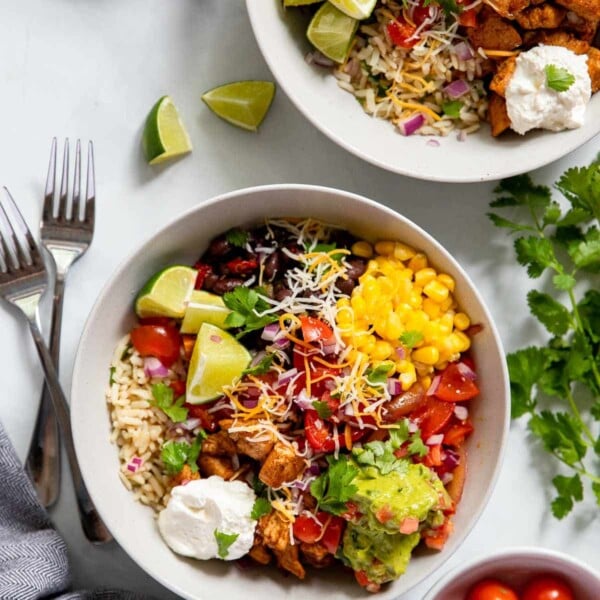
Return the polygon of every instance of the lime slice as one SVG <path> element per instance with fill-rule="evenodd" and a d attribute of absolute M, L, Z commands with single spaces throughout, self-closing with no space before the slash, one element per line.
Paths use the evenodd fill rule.
<path fill-rule="evenodd" d="M 329 2 L 341 11 L 350 17 L 360 20 L 368 18 L 372 13 L 376 4 L 377 0 L 329 0 Z"/>
<path fill-rule="evenodd" d="M 267 81 L 241 81 L 228 84 L 213 89 L 203 94 L 202 99 L 216 115 L 234 125 L 252 131 L 256 131 L 266 115 L 273 99 L 275 92 L 275 84 Z"/>
<path fill-rule="evenodd" d="M 226 328 L 225 321 L 231 310 L 226 307 L 221 296 L 216 295 L 203 290 L 196 290 L 192 292 L 188 305 L 187 305 L 181 326 L 181 333 L 188 334 L 197 334 L 202 324 L 206 322 L 221 328 Z"/>
<path fill-rule="evenodd" d="M 191 152 L 192 148 L 191 142 L 180 118 L 177 110 L 169 96 L 163 96 L 152 108 L 146 120 L 143 133 L 142 144 L 144 152 L 149 164 L 158 164 L 162 162 Z"/>
<path fill-rule="evenodd" d="M 176 318 L 183 318 L 185 311 L 186 305 L 192 293 L 197 276 L 196 270 L 186 266 L 171 266 L 154 275 L 143 287 L 136 298 L 135 309 L 138 317 L 142 318 L 162 316 Z"/>
<path fill-rule="evenodd" d="M 225 331 L 209 323 L 203 323 L 200 328 L 189 366 L 186 390 L 186 402 L 193 404 L 201 404 L 211 401 L 223 393 L 223 387 L 231 384 L 240 376 L 251 360 L 251 354 L 235 338 Z"/>
<path fill-rule="evenodd" d="M 325 2 L 315 14 L 308 27 L 307 36 L 310 42 L 324 55 L 336 62 L 343 63 L 347 56 L 355 33 L 358 26 L 358 20 L 348 16 L 329 2 Z"/>

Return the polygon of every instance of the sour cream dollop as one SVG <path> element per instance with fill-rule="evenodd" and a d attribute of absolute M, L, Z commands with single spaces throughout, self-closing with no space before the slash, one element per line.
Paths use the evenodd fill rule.
<path fill-rule="evenodd" d="M 246 484 L 240 481 L 227 481 L 217 476 L 212 476 L 206 479 L 193 480 L 186 484 L 173 488 L 167 507 L 160 512 L 158 519 L 159 531 L 167 544 L 173 551 L 184 556 L 205 560 L 216 558 L 235 560 L 248 553 L 253 544 L 256 521 L 250 517 L 256 497 L 252 489 Z M 237 535 L 237 537 L 226 550 L 226 556 L 219 556 L 219 547 L 217 539 L 218 534 Z"/>
<path fill-rule="evenodd" d="M 568 48 L 541 45 L 521 54 L 516 59 L 516 68 L 506 88 L 506 103 L 512 129 L 522 135 L 533 128 L 540 128 L 555 131 L 578 128 L 583 125 L 586 107 L 591 97 L 591 82 L 587 67 L 587 55 L 577 55 Z M 557 91 L 548 86 L 546 71 L 548 64 L 567 70 L 574 77 L 574 81 L 566 91 Z"/>

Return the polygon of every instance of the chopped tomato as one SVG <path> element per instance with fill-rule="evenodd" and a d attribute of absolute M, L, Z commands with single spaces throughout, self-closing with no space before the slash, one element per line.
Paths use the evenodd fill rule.
<path fill-rule="evenodd" d="M 196 418 L 200 419 L 202 427 L 209 432 L 215 432 L 218 427 L 217 418 L 213 413 L 209 413 L 205 406 L 193 405 L 186 403 L 185 406 L 188 410 L 188 418 Z"/>
<path fill-rule="evenodd" d="M 394 514 L 389 505 L 386 504 L 376 511 L 375 514 L 376 519 L 381 523 L 384 524 L 393 518 Z"/>
<path fill-rule="evenodd" d="M 474 8 L 472 8 L 467 10 L 463 11 L 459 14 L 458 19 L 459 24 L 465 27 L 477 27 L 477 10 Z"/>
<path fill-rule="evenodd" d="M 431 467 L 437 467 L 442 465 L 441 448 L 441 444 L 437 444 L 429 447 L 429 451 L 425 458 L 423 462 L 426 466 Z"/>
<path fill-rule="evenodd" d="M 424 541 L 427 547 L 437 550 L 442 550 L 444 545 L 454 528 L 452 523 L 448 517 L 441 527 L 434 529 L 426 530 L 422 535 Z"/>
<path fill-rule="evenodd" d="M 386 402 L 383 406 L 383 417 L 386 422 L 390 423 L 394 423 L 398 421 L 426 403 L 427 397 L 423 388 L 419 383 L 416 383 L 408 389 L 408 390 Z"/>
<path fill-rule="evenodd" d="M 354 521 L 359 518 L 361 514 L 358 509 L 358 505 L 353 502 L 349 501 L 345 504 L 347 509 L 341 516 L 344 520 L 349 521 Z"/>
<path fill-rule="evenodd" d="M 293 524 L 293 529 L 294 537 L 303 542 L 310 543 L 315 543 L 319 538 L 321 534 L 323 526 L 322 523 L 318 522 L 315 518 L 305 514 L 302 514 L 297 516 Z"/>
<path fill-rule="evenodd" d="M 451 426 L 445 433 L 443 442 L 447 445 L 457 447 L 461 446 L 466 438 L 471 434 L 474 428 L 471 422 L 468 420 L 463 423 L 457 423 Z"/>
<path fill-rule="evenodd" d="M 408 49 L 414 47 L 419 40 L 417 37 L 411 39 L 417 28 L 402 19 L 397 19 L 390 22 L 387 26 L 387 32 L 392 43 L 397 46 Z"/>
<path fill-rule="evenodd" d="M 337 433 L 337 444 L 331 430 L 331 426 L 318 416 L 318 413 L 314 410 L 305 410 L 304 417 L 305 435 L 308 442 L 314 451 L 327 453 L 332 452 L 336 449 L 336 445 L 341 448 L 345 448 L 345 437 L 343 433 Z M 367 430 L 351 427 L 351 441 L 356 442 L 364 436 Z"/>
<path fill-rule="evenodd" d="M 541 575 L 536 577 L 526 585 L 522 595 L 522 600 L 574 600 L 574 595 L 570 587 L 560 578 L 550 575 Z"/>
<path fill-rule="evenodd" d="M 429 396 L 424 406 L 411 413 L 411 418 L 419 427 L 421 431 L 421 438 L 425 441 L 431 436 L 441 431 L 452 418 L 454 411 L 454 405 L 449 403 L 438 400 L 434 396 Z"/>
<path fill-rule="evenodd" d="M 426 6 L 420 5 L 415 7 L 412 11 L 411 17 L 413 22 L 418 28 L 421 24 L 425 21 L 431 17 L 433 7 L 430 5 Z"/>
<path fill-rule="evenodd" d="M 133 345 L 140 355 L 144 357 L 151 356 L 160 360 L 166 367 L 170 367 L 180 356 L 181 337 L 176 328 L 170 325 L 142 325 L 131 330 L 131 340 Z"/>
<path fill-rule="evenodd" d="M 181 380 L 177 380 L 176 381 L 172 381 L 169 385 L 173 391 L 176 398 L 180 397 L 186 393 L 186 382 Z"/>
<path fill-rule="evenodd" d="M 471 588 L 467 597 L 467 600 L 518 600 L 518 597 L 514 590 L 497 579 L 487 578 L 476 583 L 474 587 Z"/>
<path fill-rule="evenodd" d="M 333 515 L 327 515 L 329 521 L 321 539 L 321 542 L 332 555 L 336 553 L 340 543 L 342 534 L 345 526 L 345 522 L 343 518 Z M 321 518 L 319 512 L 319 518 Z"/>
<path fill-rule="evenodd" d="M 356 579 L 358 583 L 368 591 L 374 593 L 380 590 L 380 584 L 371 581 L 368 577 L 365 571 L 355 571 L 354 574 Z"/>
<path fill-rule="evenodd" d="M 303 338 L 305 342 L 311 343 L 317 341 L 329 340 L 333 335 L 333 330 L 323 321 L 315 317 L 307 316 L 302 316 L 300 319 Z"/>
<path fill-rule="evenodd" d="M 459 402 L 469 400 L 473 398 L 479 394 L 479 390 L 475 382 L 468 378 L 461 372 L 457 363 L 451 363 L 442 373 L 439 385 L 435 392 L 435 396 L 441 400 L 449 402 Z"/>
<path fill-rule="evenodd" d="M 447 484 L 446 488 L 455 506 L 461 500 L 467 473 L 467 455 L 463 445 L 462 447 L 458 449 L 459 463 L 452 472 L 453 477 L 449 484 Z"/>

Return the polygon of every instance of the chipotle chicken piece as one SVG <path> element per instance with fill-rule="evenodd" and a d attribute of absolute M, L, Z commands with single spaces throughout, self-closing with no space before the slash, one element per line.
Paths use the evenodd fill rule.
<path fill-rule="evenodd" d="M 207 477 L 214 475 L 219 476 L 228 481 L 236 472 L 230 458 L 222 456 L 214 456 L 206 454 L 200 454 L 198 462 L 202 474 Z"/>
<path fill-rule="evenodd" d="M 491 0 L 489 4 L 500 16 L 511 19 L 518 13 L 526 8 L 531 4 L 531 0 Z"/>
<path fill-rule="evenodd" d="M 506 51 L 514 49 L 521 45 L 522 39 L 519 33 L 515 27 L 505 20 L 496 16 L 492 16 L 482 21 L 478 27 L 468 29 L 467 35 L 472 45 L 476 48 L 480 47 L 485 49 Z"/>
<path fill-rule="evenodd" d="M 248 554 L 257 563 L 262 565 L 266 565 L 270 563 L 271 559 L 271 555 L 267 549 L 261 539 L 257 541 L 256 537 L 254 543 Z"/>
<path fill-rule="evenodd" d="M 225 456 L 230 457 L 236 454 L 236 447 L 233 440 L 226 431 L 220 431 L 216 433 L 208 435 L 203 441 L 202 446 L 201 453 L 213 456 Z"/>
<path fill-rule="evenodd" d="M 516 57 L 512 56 L 499 63 L 497 71 L 490 83 L 489 89 L 503 97 L 505 96 L 506 88 L 516 68 Z"/>
<path fill-rule="evenodd" d="M 232 432 L 228 434 L 233 441 L 237 452 L 243 454 L 261 462 L 266 458 L 273 448 L 275 440 L 274 435 L 271 440 L 256 442 L 249 439 L 255 434 L 251 432 Z M 220 420 L 219 424 L 223 429 L 228 430 L 235 422 L 231 419 Z M 245 425 L 250 425 L 258 423 L 257 420 L 244 421 Z"/>
<path fill-rule="evenodd" d="M 556 0 L 558 4 L 559 4 L 571 11 L 584 18 L 592 20 L 600 20 L 600 2 L 597 0 Z"/>
<path fill-rule="evenodd" d="M 190 465 L 184 464 L 182 470 L 178 473 L 171 479 L 171 483 L 173 487 L 180 485 L 185 482 L 198 479 L 201 477 L 197 470 L 195 473 L 191 469 Z"/>
<path fill-rule="evenodd" d="M 304 568 L 300 562 L 299 557 L 298 545 L 287 545 L 283 551 L 274 551 L 275 556 L 279 567 L 295 575 L 300 579 L 304 579 L 306 574 Z"/>
<path fill-rule="evenodd" d="M 498 136 L 510 127 L 511 123 L 507 111 L 505 98 L 493 92 L 490 92 L 489 97 L 488 116 L 491 127 L 492 134 L 495 138 Z"/>
<path fill-rule="evenodd" d="M 300 542 L 300 550 L 303 557 L 307 563 L 314 567 L 319 568 L 330 566 L 334 562 L 334 558 L 324 545 L 318 542 L 312 543 Z"/>
<path fill-rule="evenodd" d="M 259 479 L 268 486 L 274 488 L 278 488 L 285 483 L 293 481 L 302 473 L 306 466 L 305 461 L 302 457 L 297 456 L 293 448 L 290 446 L 281 442 L 277 442 L 265 460 L 259 473 Z"/>
<path fill-rule="evenodd" d="M 586 54 L 590 48 L 590 44 L 588 42 L 580 40 L 568 32 L 561 30 L 549 31 L 551 32 L 543 31 L 536 32 L 531 36 L 527 36 L 526 41 L 528 46 L 534 46 L 540 44 L 559 46 L 567 48 L 571 50 L 576 54 Z"/>
<path fill-rule="evenodd" d="M 299 560 L 298 545 L 292 545 L 290 538 L 290 530 L 289 525 L 277 511 L 273 511 L 267 515 L 261 517 L 257 525 L 258 534 L 262 537 L 265 546 L 272 550 L 279 566 L 297 576 L 298 578 L 303 579 L 305 575 L 305 571 Z"/>
<path fill-rule="evenodd" d="M 594 93 L 600 90 L 600 50 L 592 47 L 588 52 L 588 71 L 590 76 L 592 92 Z"/>
<path fill-rule="evenodd" d="M 560 26 L 567 12 L 564 8 L 547 3 L 538 6 L 532 7 L 516 15 L 516 22 L 524 29 L 530 30 L 543 29 L 556 29 Z"/>

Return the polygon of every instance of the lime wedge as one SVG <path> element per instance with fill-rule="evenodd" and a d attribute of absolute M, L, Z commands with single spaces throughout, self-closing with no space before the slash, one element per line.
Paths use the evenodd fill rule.
<path fill-rule="evenodd" d="M 206 322 L 221 328 L 226 328 L 225 321 L 231 311 L 225 305 L 221 296 L 202 290 L 194 290 L 187 305 L 181 326 L 181 333 L 188 334 L 197 334 L 202 324 Z"/>
<path fill-rule="evenodd" d="M 275 92 L 275 84 L 267 81 L 241 81 L 228 84 L 213 89 L 203 94 L 202 99 L 216 115 L 234 125 L 252 131 L 256 131 L 266 115 L 273 99 Z"/>
<path fill-rule="evenodd" d="M 251 360 L 251 354 L 235 338 L 225 331 L 209 323 L 203 323 L 200 328 L 189 366 L 186 390 L 186 402 L 193 404 L 201 404 L 211 401 L 223 393 L 223 387 L 231 384 L 240 376 Z"/>
<path fill-rule="evenodd" d="M 150 164 L 158 164 L 162 162 L 191 152 L 192 148 L 191 142 L 180 118 L 177 110 L 169 96 L 163 96 L 152 108 L 146 120 L 143 133 L 142 144 L 146 158 Z"/>
<path fill-rule="evenodd" d="M 353 38 L 358 26 L 358 20 L 348 16 L 329 2 L 325 2 L 315 14 L 308 27 L 307 36 L 310 42 L 324 55 L 336 62 L 343 63 L 350 49 Z"/>
<path fill-rule="evenodd" d="M 143 286 L 136 299 L 135 308 L 138 317 L 143 318 L 161 316 L 175 318 L 183 318 L 185 311 L 186 305 L 192 293 L 197 276 L 196 270 L 186 266 L 170 266 L 155 275 Z"/>
<path fill-rule="evenodd" d="M 329 2 L 341 11 L 350 17 L 360 20 L 368 18 L 372 13 L 376 4 L 377 0 L 329 0 Z"/>

